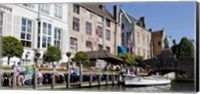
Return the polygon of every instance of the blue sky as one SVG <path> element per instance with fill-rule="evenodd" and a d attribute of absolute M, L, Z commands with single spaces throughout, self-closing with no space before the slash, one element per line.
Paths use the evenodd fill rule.
<path fill-rule="evenodd" d="M 146 29 L 152 28 L 154 30 L 159 30 L 163 28 L 164 28 L 165 32 L 165 34 L 171 36 L 170 47 L 172 44 L 172 39 L 176 39 L 176 42 L 179 43 L 180 39 L 185 36 L 186 37 L 190 39 L 195 39 L 196 41 L 196 12 L 195 14 L 196 8 L 196 3 L 194 2 L 126 2 L 122 3 L 107 3 L 106 6 L 108 10 L 112 13 L 113 13 L 113 5 L 118 5 L 118 9 L 121 4 L 122 6 L 122 8 L 128 13 L 138 19 L 142 16 L 145 16 L 146 22 Z"/>

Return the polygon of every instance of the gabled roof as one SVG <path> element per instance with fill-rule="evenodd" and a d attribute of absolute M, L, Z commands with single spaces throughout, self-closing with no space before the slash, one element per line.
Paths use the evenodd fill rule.
<path fill-rule="evenodd" d="M 137 21 L 137 19 L 129 14 L 123 10 L 124 9 L 120 7 L 120 10 L 125 16 L 129 22 L 129 23 L 133 23 L 133 22 Z"/>
<path fill-rule="evenodd" d="M 136 22 L 137 20 L 137 19 L 127 13 L 127 15 L 131 21 L 132 22 Z"/>
<path fill-rule="evenodd" d="M 116 22 L 114 19 L 114 18 L 109 11 L 105 8 L 105 9 L 104 13 L 100 7 L 99 8 L 100 4 L 101 3 L 79 3 L 79 5 L 94 13 L 98 15 L 103 17 L 104 16 L 108 19 L 114 22 Z"/>

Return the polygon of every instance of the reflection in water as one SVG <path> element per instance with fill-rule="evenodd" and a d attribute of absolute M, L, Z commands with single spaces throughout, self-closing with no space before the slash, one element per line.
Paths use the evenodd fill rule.
<path fill-rule="evenodd" d="M 112 86 L 113 85 L 107 86 L 96 87 L 88 88 L 90 87 L 86 88 L 78 88 L 70 89 L 71 90 L 69 91 L 74 91 L 78 90 L 83 91 L 93 91 L 106 92 L 104 91 L 108 92 L 112 91 L 123 92 L 185 92 L 183 93 L 188 92 L 192 92 L 196 91 L 194 89 L 194 83 L 190 82 L 172 82 L 171 85 L 162 85 L 152 86 L 140 87 L 136 87 L 128 86 L 130 87 L 120 85 L 116 85 Z M 69 90 L 69 89 L 58 89 L 61 90 Z"/>

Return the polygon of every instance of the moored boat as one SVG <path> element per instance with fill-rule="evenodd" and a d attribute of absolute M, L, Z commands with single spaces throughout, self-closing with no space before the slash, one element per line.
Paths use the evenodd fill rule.
<path fill-rule="evenodd" d="M 145 77 L 137 76 L 126 76 L 125 79 L 124 84 L 126 85 L 141 86 L 157 85 L 170 84 L 171 82 L 171 80 L 167 78 L 160 76 L 149 76 Z"/>

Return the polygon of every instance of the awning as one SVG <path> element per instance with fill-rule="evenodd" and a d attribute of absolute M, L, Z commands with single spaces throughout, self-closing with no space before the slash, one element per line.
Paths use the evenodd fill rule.
<path fill-rule="evenodd" d="M 118 46 L 118 53 L 126 54 L 127 52 L 126 48 L 122 47 L 123 46 Z"/>
<path fill-rule="evenodd" d="M 115 55 L 103 50 L 104 51 L 96 51 L 86 52 L 88 55 L 91 61 L 92 60 L 101 59 L 109 62 L 114 64 L 119 63 L 125 62 L 123 61 L 124 60 L 116 56 Z"/>

